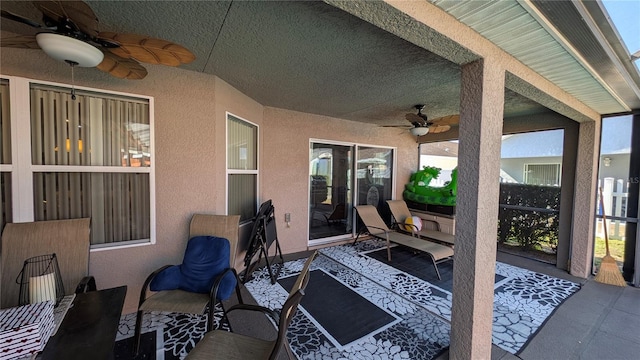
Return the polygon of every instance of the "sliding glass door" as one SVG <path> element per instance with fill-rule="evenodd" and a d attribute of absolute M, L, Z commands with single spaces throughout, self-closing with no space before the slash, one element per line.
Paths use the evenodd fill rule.
<path fill-rule="evenodd" d="M 390 213 L 386 204 L 386 200 L 392 199 L 393 187 L 393 150 L 385 148 L 358 146 L 357 153 L 357 181 L 358 195 L 357 204 L 362 205 L 366 204 L 375 206 L 385 221 L 385 222 L 390 223 Z"/>
<path fill-rule="evenodd" d="M 314 245 L 351 238 L 354 233 L 353 223 L 354 219 L 353 204 L 370 204 L 376 206 L 381 214 L 387 218 L 388 210 L 386 206 L 386 200 L 392 199 L 393 187 L 393 169 L 394 149 L 364 146 L 352 144 L 321 142 L 311 142 L 310 147 L 309 170 L 309 245 Z"/>
<path fill-rule="evenodd" d="M 342 238 L 352 233 L 352 196 L 353 182 L 351 174 L 354 147 L 349 145 L 318 143 L 311 143 L 310 159 L 309 230 L 309 240 Z"/>

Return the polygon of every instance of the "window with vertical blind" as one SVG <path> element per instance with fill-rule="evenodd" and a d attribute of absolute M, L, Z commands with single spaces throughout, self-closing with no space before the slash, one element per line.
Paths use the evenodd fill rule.
<path fill-rule="evenodd" d="M 0 79 L 0 212 L 0 232 L 3 229 L 5 224 L 12 221 L 12 198 L 11 175 L 12 163 L 11 158 L 12 154 L 11 149 L 11 129 L 9 87 L 9 82 L 5 79 Z"/>
<path fill-rule="evenodd" d="M 227 201 L 228 207 L 227 211 L 229 215 L 241 215 L 241 221 L 250 219 L 255 216 L 257 208 L 258 158 L 258 127 L 233 115 L 227 113 Z"/>
<path fill-rule="evenodd" d="M 526 184 L 546 186 L 560 186 L 560 175 L 561 173 L 560 164 L 525 164 L 525 172 L 524 176 Z"/>
<path fill-rule="evenodd" d="M 76 89 L 76 99 L 71 98 L 70 89 L 63 86 L 33 83 L 25 79 L 16 78 L 23 84 L 28 82 L 28 86 L 16 87 L 29 94 L 18 94 L 22 103 L 28 103 L 30 107 L 16 112 L 18 119 L 12 121 L 11 128 L 26 137 L 27 133 L 31 137 L 18 142 L 17 151 L 21 156 L 13 158 L 24 163 L 12 164 L 21 186 L 18 193 L 9 191 L 13 198 L 21 200 L 20 220 L 14 217 L 14 221 L 39 221 L 91 217 L 91 248 L 97 248 L 138 243 L 147 243 L 153 240 L 153 213 L 152 114 L 152 98 Z M 3 165 L 4 161 L 4 114 L 3 110 Z M 3 176 L 3 195 L 5 186 L 5 177 Z"/>

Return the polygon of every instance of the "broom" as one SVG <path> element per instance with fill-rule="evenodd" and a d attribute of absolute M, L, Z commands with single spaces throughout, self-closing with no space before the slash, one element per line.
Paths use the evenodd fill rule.
<path fill-rule="evenodd" d="M 594 281 L 606 284 L 625 287 L 627 284 L 622 275 L 615 259 L 610 254 L 606 218 L 602 192 L 602 188 L 600 188 L 600 205 L 602 209 L 603 224 L 605 240 L 606 254 L 602 259 L 599 270 Z"/>

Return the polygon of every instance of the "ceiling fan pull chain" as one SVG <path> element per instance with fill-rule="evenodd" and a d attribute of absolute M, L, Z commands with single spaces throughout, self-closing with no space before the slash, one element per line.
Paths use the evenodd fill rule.
<path fill-rule="evenodd" d="M 75 88 L 74 71 L 75 65 L 78 65 L 78 63 L 73 61 L 68 60 L 64 60 L 70 65 L 71 69 L 72 83 L 71 95 L 71 99 L 76 101 Z"/>

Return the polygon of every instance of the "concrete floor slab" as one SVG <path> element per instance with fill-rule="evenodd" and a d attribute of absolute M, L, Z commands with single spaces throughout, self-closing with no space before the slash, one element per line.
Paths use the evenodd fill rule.
<path fill-rule="evenodd" d="M 610 335 L 636 342 L 640 344 L 640 316 L 628 313 L 628 312 L 615 309 L 612 309 L 606 316 L 598 330 L 606 332 Z M 635 305 L 640 307 L 640 301 Z"/>
<path fill-rule="evenodd" d="M 630 286 L 625 288 L 620 296 L 616 302 L 613 308 L 637 315 L 640 315 L 640 288 L 635 288 Z"/>
<path fill-rule="evenodd" d="M 574 321 L 575 317 L 568 317 L 555 313 L 545 324 L 529 343 L 518 355 L 522 359 L 528 360 L 549 359 L 569 359 L 588 339 L 589 334 L 592 328 L 581 323 Z"/>
<path fill-rule="evenodd" d="M 605 359 L 610 360 L 621 360 L 638 359 L 640 352 L 640 344 L 631 342 L 616 335 L 600 331 L 598 331 L 593 338 L 582 350 L 579 355 L 579 360 L 601 360 Z"/>

